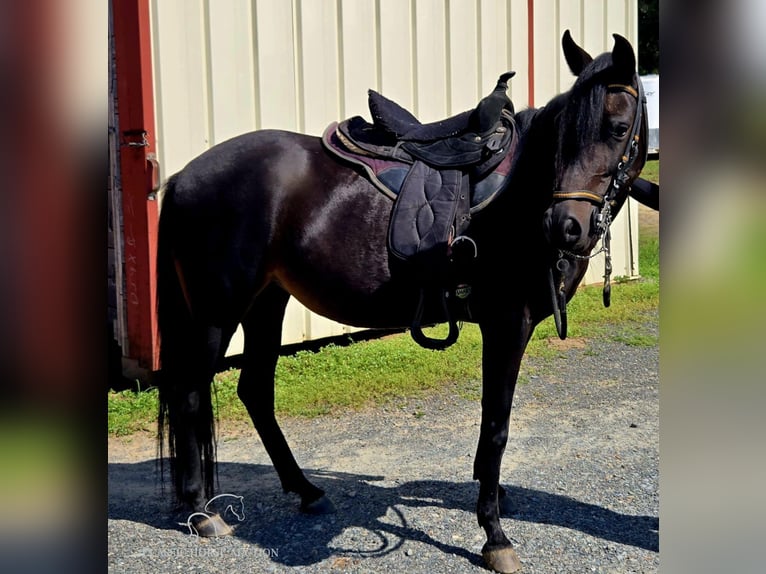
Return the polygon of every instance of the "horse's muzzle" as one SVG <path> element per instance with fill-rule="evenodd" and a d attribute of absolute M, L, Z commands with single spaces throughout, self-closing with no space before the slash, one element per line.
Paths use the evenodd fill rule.
<path fill-rule="evenodd" d="M 596 239 L 595 228 L 592 224 L 594 216 L 597 212 L 593 205 L 585 202 L 573 201 L 560 201 L 547 209 L 543 217 L 543 227 L 547 241 L 554 247 L 578 253 L 585 253 L 592 249 Z"/>

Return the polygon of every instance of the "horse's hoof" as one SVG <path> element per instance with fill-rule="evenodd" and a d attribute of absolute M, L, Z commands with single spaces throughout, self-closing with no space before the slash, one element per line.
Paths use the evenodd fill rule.
<path fill-rule="evenodd" d="M 504 574 L 518 573 L 521 569 L 521 564 L 519 558 L 511 546 L 503 546 L 492 548 L 488 548 L 486 544 L 481 554 L 487 567 L 492 570 Z"/>
<path fill-rule="evenodd" d="M 321 515 L 332 514 L 336 512 L 335 506 L 327 496 L 323 495 L 317 499 L 308 503 L 302 503 L 300 507 L 301 512 L 312 515 Z"/>
<path fill-rule="evenodd" d="M 231 535 L 233 532 L 233 528 L 224 521 L 219 514 L 215 514 L 208 516 L 200 517 L 199 521 L 194 519 L 193 524 L 194 528 L 200 537 L 214 537 Z"/>

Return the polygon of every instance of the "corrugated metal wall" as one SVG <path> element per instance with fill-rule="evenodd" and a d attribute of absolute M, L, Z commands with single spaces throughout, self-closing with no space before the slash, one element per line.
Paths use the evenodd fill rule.
<path fill-rule="evenodd" d="M 561 0 L 549 1 L 505 0 L 156 0 L 151 4 L 158 153 L 164 176 L 172 174 L 209 147 L 235 135 L 260 128 L 279 128 L 317 135 L 332 121 L 358 114 L 369 117 L 366 102 L 369 87 L 401 103 L 423 121 L 433 121 L 471 108 L 493 87 L 500 72 L 516 70 L 509 92 L 518 110 L 528 104 L 542 105 L 573 82 L 560 50 L 561 33 L 569 27 L 577 41 L 594 55 L 612 48 L 612 33 L 621 33 L 635 45 L 637 32 L 637 0 Z M 616 275 L 637 275 L 637 209 L 625 209 L 613 228 L 613 262 Z M 284 343 L 344 333 L 346 328 L 312 314 L 292 300 L 285 322 Z M 600 281 L 604 263 L 596 259 L 586 281 Z M 533 58 L 529 57 L 530 29 L 533 35 Z M 230 350 L 238 350 L 241 343 L 237 337 Z"/>

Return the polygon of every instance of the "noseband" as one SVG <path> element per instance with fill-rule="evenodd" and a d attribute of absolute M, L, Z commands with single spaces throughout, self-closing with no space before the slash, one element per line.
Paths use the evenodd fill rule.
<path fill-rule="evenodd" d="M 638 88 L 622 84 L 611 84 L 607 86 L 608 91 L 628 93 L 637 100 L 637 107 L 627 145 L 604 196 L 586 190 L 564 191 L 553 191 L 553 203 L 570 200 L 591 202 L 599 211 L 595 212 L 591 227 L 595 228 L 597 237 L 602 239 L 602 247 L 594 253 L 587 255 L 582 255 L 563 249 L 559 249 L 555 267 L 560 274 L 558 289 L 554 284 L 553 270 L 549 267 L 549 282 L 553 304 L 554 318 L 558 334 L 562 340 L 566 338 L 566 303 L 565 282 L 566 272 L 569 267 L 569 262 L 565 257 L 580 260 L 588 260 L 603 252 L 605 256 L 605 266 L 603 296 L 603 305 L 609 308 L 611 291 L 610 278 L 612 270 L 610 247 L 611 237 L 610 228 L 612 221 L 612 209 L 629 178 L 628 172 L 638 158 L 641 125 L 646 112 L 646 99 L 640 78 L 636 77 Z"/>

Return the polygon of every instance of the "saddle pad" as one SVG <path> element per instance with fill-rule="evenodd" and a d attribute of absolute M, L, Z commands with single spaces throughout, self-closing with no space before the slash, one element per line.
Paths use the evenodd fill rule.
<path fill-rule="evenodd" d="M 326 129 L 322 137 L 323 146 L 333 155 L 363 168 L 371 183 L 392 201 L 396 199 L 412 164 L 384 158 L 372 156 L 339 133 L 337 129 L 338 123 L 333 121 Z M 516 149 L 515 137 L 510 148 L 502 160 L 493 171 L 479 181 L 472 181 L 470 187 L 470 210 L 471 216 L 480 211 L 495 199 L 505 187 L 510 174 Z"/>

